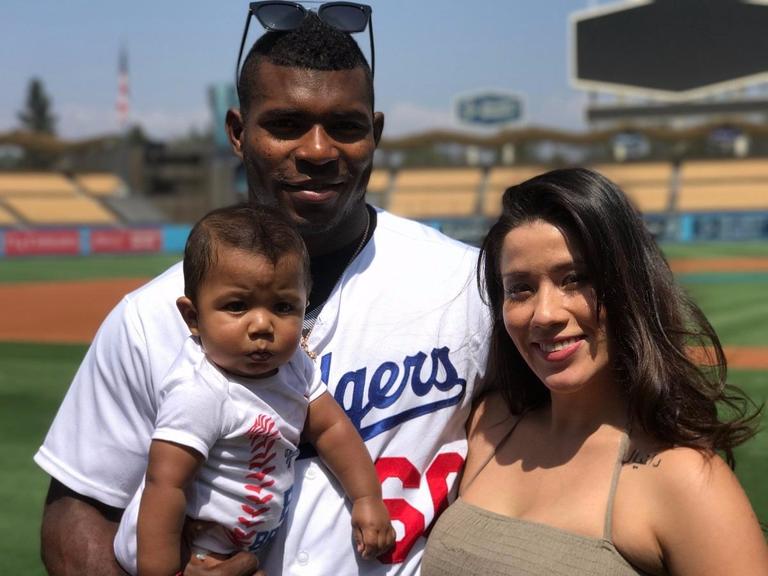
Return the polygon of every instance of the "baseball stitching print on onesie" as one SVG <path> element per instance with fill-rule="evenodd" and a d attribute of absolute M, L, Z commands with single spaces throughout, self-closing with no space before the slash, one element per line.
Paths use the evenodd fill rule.
<path fill-rule="evenodd" d="M 168 374 L 168 386 L 164 389 L 153 438 L 179 443 L 197 450 L 205 460 L 188 495 L 187 514 L 191 517 L 212 522 L 217 525 L 199 535 L 192 544 L 195 549 L 226 554 L 236 550 L 247 550 L 260 553 L 280 529 L 292 500 L 291 496 L 298 442 L 309 402 L 325 391 L 308 357 L 300 349 L 274 376 L 256 380 L 226 374 L 207 361 L 195 337 L 190 336 Z M 115 542 L 115 552 L 119 563 L 129 572 L 136 573 L 136 525 L 141 494 L 140 489 L 131 500 L 122 519 Z"/>
<path fill-rule="evenodd" d="M 264 522 L 259 517 L 269 510 L 268 504 L 274 495 L 270 494 L 261 495 L 263 490 L 274 485 L 275 480 L 268 475 L 275 469 L 274 465 L 268 466 L 275 457 L 277 453 L 273 450 L 276 440 L 280 435 L 273 420 L 265 414 L 260 414 L 246 435 L 250 440 L 251 456 L 248 465 L 250 471 L 246 476 L 244 503 L 241 510 L 248 516 L 240 516 L 237 520 L 238 526 L 231 530 L 230 535 L 234 547 L 240 549 L 250 548 L 259 540 L 256 536 L 259 532 L 253 529 Z"/>

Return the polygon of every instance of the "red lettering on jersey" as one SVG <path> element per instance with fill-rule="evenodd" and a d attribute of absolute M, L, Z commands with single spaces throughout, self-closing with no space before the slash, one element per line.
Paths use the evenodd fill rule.
<path fill-rule="evenodd" d="M 406 559 L 416 541 L 425 534 L 425 514 L 411 505 L 402 497 L 383 500 L 392 520 L 402 523 L 404 532 L 403 537 L 386 553 L 378 557 L 381 562 L 387 564 L 401 563 Z M 424 474 L 433 504 L 432 523 L 448 504 L 448 476 L 459 472 L 464 462 L 463 457 L 456 452 L 438 454 Z M 386 479 L 393 478 L 399 479 L 404 488 L 419 488 L 421 484 L 421 476 L 415 466 L 406 457 L 380 457 L 375 464 L 379 479 L 383 483 Z"/>

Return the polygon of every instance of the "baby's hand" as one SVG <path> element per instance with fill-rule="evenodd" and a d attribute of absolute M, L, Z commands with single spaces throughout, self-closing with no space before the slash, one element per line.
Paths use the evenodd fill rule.
<path fill-rule="evenodd" d="M 365 559 L 371 559 L 387 551 L 395 543 L 395 531 L 391 524 L 388 512 L 381 498 L 367 496 L 356 499 L 353 503 L 352 512 L 352 523 L 357 552 Z"/>

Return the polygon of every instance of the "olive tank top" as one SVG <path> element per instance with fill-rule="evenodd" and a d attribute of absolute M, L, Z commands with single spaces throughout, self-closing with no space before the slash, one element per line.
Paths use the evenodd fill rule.
<path fill-rule="evenodd" d="M 464 501 L 460 498 L 445 510 L 432 529 L 423 556 L 421 570 L 421 576 L 511 576 L 635 576 L 643 573 L 629 564 L 616 549 L 611 538 L 611 526 L 614 497 L 622 464 L 626 456 L 628 437 L 624 434 L 612 477 L 604 523 L 603 538 L 595 538 L 572 533 L 556 527 L 503 515 L 477 507 Z"/>

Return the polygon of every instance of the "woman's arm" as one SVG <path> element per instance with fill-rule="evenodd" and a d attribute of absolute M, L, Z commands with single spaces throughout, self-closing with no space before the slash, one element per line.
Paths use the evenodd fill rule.
<path fill-rule="evenodd" d="M 656 532 L 664 564 L 671 575 L 712 576 L 768 575 L 768 547 L 752 507 L 737 478 L 721 458 L 717 456 L 707 457 L 692 449 L 680 448 L 664 452 L 663 472 L 659 482 Z"/>
<path fill-rule="evenodd" d="M 203 456 L 193 449 L 167 441 L 153 440 L 150 447 L 145 486 L 142 495 L 139 511 L 137 532 L 138 544 L 138 571 L 143 576 L 168 576 L 176 573 L 182 568 L 181 559 L 181 544 L 187 504 L 185 489 L 191 482 L 204 460 Z"/>

